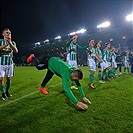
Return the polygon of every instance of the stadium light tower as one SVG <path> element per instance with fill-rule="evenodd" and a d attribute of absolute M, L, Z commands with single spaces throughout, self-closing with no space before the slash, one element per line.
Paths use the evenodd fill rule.
<path fill-rule="evenodd" d="M 85 33 L 86 31 L 86 29 L 82 29 L 80 30 L 79 30 L 75 32 L 73 32 L 69 34 L 70 36 L 73 35 L 81 33 Z"/>
<path fill-rule="evenodd" d="M 86 29 L 82 29 L 76 32 L 77 34 L 80 33 L 85 33 Z"/>
<path fill-rule="evenodd" d="M 71 36 L 76 34 L 76 32 L 73 32 L 69 34 Z"/>
<path fill-rule="evenodd" d="M 107 21 L 103 23 L 98 25 L 97 28 L 102 28 L 109 27 L 110 26 L 110 22 Z"/>
<path fill-rule="evenodd" d="M 61 36 L 58 36 L 54 38 L 56 39 L 54 40 L 61 39 Z"/>
<path fill-rule="evenodd" d="M 127 22 L 128 21 L 133 21 L 133 13 L 128 15 L 126 17 Z"/>
<path fill-rule="evenodd" d="M 44 43 L 48 43 L 49 41 L 47 38 L 44 42 Z"/>
<path fill-rule="evenodd" d="M 40 46 L 41 43 L 40 42 L 36 42 L 35 44 L 35 48 L 36 47 Z"/>

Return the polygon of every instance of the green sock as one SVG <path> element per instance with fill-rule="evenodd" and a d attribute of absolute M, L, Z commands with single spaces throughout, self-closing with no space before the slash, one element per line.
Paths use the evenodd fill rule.
<path fill-rule="evenodd" d="M 130 70 L 128 69 L 130 68 L 127 68 L 128 74 Z"/>
<path fill-rule="evenodd" d="M 1 85 L 0 89 L 2 93 L 5 93 L 4 87 L 2 86 Z"/>
<path fill-rule="evenodd" d="M 94 80 L 94 74 L 92 73 L 90 73 L 90 84 L 92 84 Z"/>
<path fill-rule="evenodd" d="M 126 72 L 126 68 L 124 68 L 124 72 Z"/>
<path fill-rule="evenodd" d="M 98 74 L 98 79 L 101 80 L 101 74 Z"/>
<path fill-rule="evenodd" d="M 6 83 L 6 91 L 7 93 L 10 87 L 10 83 Z"/>
<path fill-rule="evenodd" d="M 108 71 L 106 71 L 106 77 L 108 80 Z"/>
<path fill-rule="evenodd" d="M 103 72 L 101 78 L 103 78 L 105 76 L 106 72 L 107 71 Z"/>

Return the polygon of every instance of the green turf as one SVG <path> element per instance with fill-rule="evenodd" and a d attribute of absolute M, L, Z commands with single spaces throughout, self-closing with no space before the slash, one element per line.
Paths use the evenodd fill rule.
<path fill-rule="evenodd" d="M 86 111 L 82 111 L 75 106 L 65 95 L 62 91 L 62 86 L 61 79 L 55 75 L 52 79 L 46 86 L 48 91 L 49 91 L 49 95 L 44 95 L 37 90 L 38 87 L 42 81 L 44 76 L 45 76 L 46 70 L 40 71 L 33 67 L 15 67 L 15 75 L 13 78 L 10 92 L 14 96 L 5 101 L 0 100 L 0 133 L 133 133 L 133 76 L 126 74 L 119 77 L 115 79 L 111 79 L 111 82 L 106 82 L 106 84 L 99 84 L 97 81 L 97 75 L 95 75 L 95 85 L 98 87 L 94 90 L 88 87 L 89 79 L 89 74 L 87 66 L 81 68 L 84 72 L 84 79 L 81 81 L 86 97 L 90 99 L 92 103 Z M 73 90 L 74 95 L 81 101 L 82 100 L 79 94 L 78 90 Z"/>

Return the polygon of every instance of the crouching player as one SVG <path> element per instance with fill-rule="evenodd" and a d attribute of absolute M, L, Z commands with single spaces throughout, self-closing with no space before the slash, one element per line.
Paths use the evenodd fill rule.
<path fill-rule="evenodd" d="M 45 77 L 40 87 L 38 88 L 42 93 L 47 94 L 49 94 L 48 93 L 45 87 L 46 85 L 52 77 L 55 74 L 60 77 L 62 78 L 62 80 L 63 88 L 67 96 L 75 105 L 84 110 L 88 108 L 88 106 L 82 102 L 79 102 L 72 92 L 69 86 L 69 79 L 74 80 L 79 90 L 81 96 L 83 100 L 84 101 L 90 104 L 92 103 L 86 98 L 83 90 L 81 85 L 80 84 L 79 80 L 83 78 L 83 72 L 80 70 L 73 67 L 62 60 L 56 57 L 45 57 L 40 61 L 39 61 L 35 58 L 34 54 L 32 54 L 27 58 L 27 62 L 29 63 L 34 62 L 37 69 L 40 70 L 47 69 L 47 72 Z"/>

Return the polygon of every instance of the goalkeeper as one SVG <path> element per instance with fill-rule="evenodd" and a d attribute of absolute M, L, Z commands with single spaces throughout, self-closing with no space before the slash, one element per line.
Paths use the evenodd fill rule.
<path fill-rule="evenodd" d="M 40 87 L 38 88 L 42 93 L 47 94 L 49 93 L 46 90 L 45 85 L 47 84 L 54 74 L 55 74 L 63 79 L 62 80 L 63 88 L 67 96 L 75 105 L 84 110 L 88 108 L 89 107 L 85 104 L 81 102 L 79 102 L 72 92 L 69 86 L 69 79 L 74 80 L 79 90 L 81 96 L 84 101 L 90 104 L 92 103 L 86 98 L 83 90 L 79 82 L 79 80 L 83 78 L 83 74 L 82 71 L 71 66 L 65 62 L 60 59 L 56 57 L 45 57 L 40 61 L 39 61 L 35 58 L 34 54 L 32 54 L 27 58 L 27 62 L 30 63 L 32 62 L 35 63 L 36 68 L 39 70 L 47 69 L 47 72 L 45 77 Z"/>

